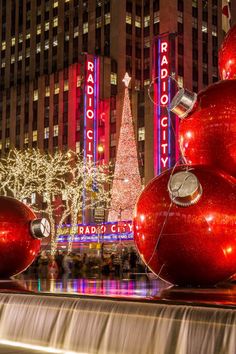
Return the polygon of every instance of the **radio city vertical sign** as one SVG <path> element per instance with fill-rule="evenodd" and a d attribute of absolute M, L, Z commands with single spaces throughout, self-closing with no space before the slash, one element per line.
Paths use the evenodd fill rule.
<path fill-rule="evenodd" d="M 173 113 L 169 111 L 170 102 L 175 93 L 176 87 L 175 80 L 172 79 L 172 75 L 175 74 L 176 66 L 176 57 L 175 53 L 176 39 L 176 34 L 166 34 L 158 36 L 153 45 L 154 71 L 153 75 L 154 79 L 154 159 L 154 165 L 155 175 L 158 175 L 175 164 L 178 158 L 177 136 L 178 132 L 178 119 Z"/>
<path fill-rule="evenodd" d="M 85 66 L 84 96 L 84 158 L 89 161 L 96 162 L 97 158 L 97 132 L 98 118 L 99 96 L 99 58 L 91 55 L 86 55 Z"/>

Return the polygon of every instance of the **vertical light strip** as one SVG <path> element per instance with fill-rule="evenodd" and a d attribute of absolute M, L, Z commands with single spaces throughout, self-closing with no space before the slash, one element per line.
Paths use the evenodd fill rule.
<path fill-rule="evenodd" d="M 172 128 L 171 119 L 171 113 L 169 109 L 170 108 L 171 96 L 171 87 L 172 81 L 169 75 L 168 80 L 168 103 L 167 107 L 168 117 L 168 168 L 170 168 L 172 163 L 171 152 L 172 148 L 171 133 Z M 169 44 L 170 46 L 170 41 Z"/>
<path fill-rule="evenodd" d="M 84 117 L 83 123 L 84 125 L 83 141 L 84 159 L 84 167 L 86 163 L 86 153 L 87 155 L 86 148 L 86 131 L 87 125 L 86 118 L 87 100 L 87 93 L 86 95 L 87 89 L 87 84 L 85 79 L 84 82 L 84 113 L 83 111 Z M 84 177 L 83 184 L 83 193 L 82 212 L 82 222 L 85 223 L 85 210 L 86 192 L 86 182 Z M 87 77 L 87 58 L 86 56 L 84 72 L 84 77 Z"/>
<path fill-rule="evenodd" d="M 158 106 L 156 105 L 155 104 L 153 108 L 154 114 L 154 120 L 153 124 L 154 130 L 153 128 L 154 134 L 154 145 L 153 149 L 154 157 L 154 173 L 156 176 L 157 172 L 157 145 L 158 147 L 157 138 L 157 130 L 158 110 Z M 153 64 L 154 62 L 153 68 L 153 72 L 152 77 L 153 75 L 154 96 L 154 102 L 157 102 L 158 98 L 158 94 L 157 81 L 156 77 L 158 76 L 157 71 L 157 61 L 158 49 L 155 41 L 153 44 Z"/>

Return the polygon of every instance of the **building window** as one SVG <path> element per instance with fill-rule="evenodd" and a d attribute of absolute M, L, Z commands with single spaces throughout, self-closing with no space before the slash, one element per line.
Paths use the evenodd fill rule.
<path fill-rule="evenodd" d="M 88 22 L 87 22 L 83 24 L 83 34 L 88 33 Z"/>
<path fill-rule="evenodd" d="M 64 91 L 68 91 L 69 89 L 69 85 L 68 80 L 65 80 L 64 83 Z"/>
<path fill-rule="evenodd" d="M 144 18 L 144 27 L 146 27 L 150 26 L 150 15 L 146 16 Z"/>
<path fill-rule="evenodd" d="M 178 76 L 178 81 L 177 79 L 178 85 L 179 88 L 183 88 L 183 77 L 182 76 Z"/>
<path fill-rule="evenodd" d="M 117 74 L 116 73 L 112 73 L 111 71 L 110 83 L 114 85 L 117 85 Z"/>
<path fill-rule="evenodd" d="M 58 17 L 54 17 L 53 20 L 53 27 L 57 27 L 58 25 Z"/>
<path fill-rule="evenodd" d="M 32 138 L 33 142 L 37 141 L 37 130 L 35 130 L 34 129 Z"/>
<path fill-rule="evenodd" d="M 126 15 L 126 23 L 128 24 L 132 24 L 132 14 L 127 12 Z"/>
<path fill-rule="evenodd" d="M 44 130 L 44 139 L 49 139 L 49 127 L 45 127 Z"/>
<path fill-rule="evenodd" d="M 140 28 L 141 28 L 141 17 L 139 16 L 135 16 L 135 27 Z"/>
<path fill-rule="evenodd" d="M 29 136 L 28 132 L 25 132 L 24 135 L 24 144 L 28 144 L 29 140 Z"/>
<path fill-rule="evenodd" d="M 59 126 L 58 125 L 54 125 L 53 128 L 53 135 L 54 137 L 58 136 L 59 132 Z"/>
<path fill-rule="evenodd" d="M 203 22 L 202 25 L 202 32 L 207 33 L 208 31 L 208 29 L 207 22 Z"/>
<path fill-rule="evenodd" d="M 50 86 L 46 86 L 45 89 L 45 96 L 48 97 L 50 96 Z"/>
<path fill-rule="evenodd" d="M 79 36 L 79 27 L 78 26 L 74 28 L 74 36 L 73 34 L 74 38 L 75 38 Z"/>
<path fill-rule="evenodd" d="M 154 12 L 154 24 L 161 22 L 160 21 L 160 16 L 159 11 L 155 11 L 157 12 Z"/>
<path fill-rule="evenodd" d="M 34 90 L 33 95 L 33 100 L 36 101 L 38 100 L 38 90 Z"/>
<path fill-rule="evenodd" d="M 178 17 L 177 21 L 180 23 L 183 23 L 183 12 L 178 11 Z"/>
<path fill-rule="evenodd" d="M 145 127 L 140 127 L 138 130 L 138 141 L 144 141 L 145 139 Z"/>
<path fill-rule="evenodd" d="M 54 93 L 55 95 L 59 94 L 60 88 L 59 87 L 59 83 L 55 83 L 54 88 Z"/>
<path fill-rule="evenodd" d="M 100 28 L 102 25 L 102 21 L 101 17 L 98 17 L 96 20 L 96 28 Z"/>
<path fill-rule="evenodd" d="M 105 25 L 111 24 L 110 23 L 110 13 L 106 13 L 105 16 Z"/>

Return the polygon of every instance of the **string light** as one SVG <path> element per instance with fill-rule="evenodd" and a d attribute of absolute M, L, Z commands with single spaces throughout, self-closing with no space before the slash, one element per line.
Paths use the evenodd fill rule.
<path fill-rule="evenodd" d="M 53 155 L 43 153 L 38 150 L 32 149 L 23 150 L 21 151 L 15 149 L 10 151 L 8 155 L 0 160 L 0 190 L 1 194 L 11 196 L 21 201 L 25 202 L 36 212 L 42 214 L 48 218 L 51 225 L 51 253 L 54 254 L 57 248 L 57 243 L 59 235 L 57 230 L 65 223 L 69 215 L 71 216 L 71 237 L 68 246 L 68 253 L 72 248 L 72 244 L 74 237 L 77 233 L 78 215 L 81 213 L 83 205 L 83 190 L 85 181 L 88 196 L 86 201 L 85 208 L 92 209 L 106 205 L 110 199 L 110 194 L 105 185 L 110 184 L 112 177 L 110 173 L 111 167 L 106 165 L 95 165 L 90 161 L 85 162 L 82 155 L 78 156 L 75 152 L 71 151 L 65 153 L 57 152 Z M 37 196 L 36 200 L 32 202 L 32 195 L 34 192 Z M 96 180 L 96 185 L 92 182 Z"/>

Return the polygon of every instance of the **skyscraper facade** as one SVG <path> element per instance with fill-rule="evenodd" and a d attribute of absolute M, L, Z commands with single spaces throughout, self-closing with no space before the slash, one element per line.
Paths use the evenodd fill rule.
<path fill-rule="evenodd" d="M 123 103 L 124 87 L 122 80 L 126 71 L 131 77 L 130 92 L 137 142 L 140 171 L 144 184 L 160 171 L 157 161 L 162 161 L 162 168 L 168 167 L 166 158 L 170 166 L 178 155 L 176 144 L 178 123 L 174 126 L 175 136 L 168 135 L 169 143 L 164 147 L 159 134 L 168 134 L 159 129 L 167 124 L 167 118 L 157 111 L 157 101 L 161 94 L 159 90 L 166 85 L 160 76 L 165 72 L 176 84 L 197 92 L 212 83 L 218 81 L 217 57 L 219 47 L 224 35 L 222 28 L 222 0 L 57 0 L 0 0 L 0 9 L 0 150 L 3 155 L 12 147 L 20 148 L 35 147 L 52 152 L 58 149 L 64 150 L 87 151 L 87 157 L 97 160 L 115 161 Z M 235 19 L 235 3 L 231 3 L 232 23 Z M 168 95 L 168 101 L 174 92 Z M 161 63 L 168 66 L 161 68 Z"/>

